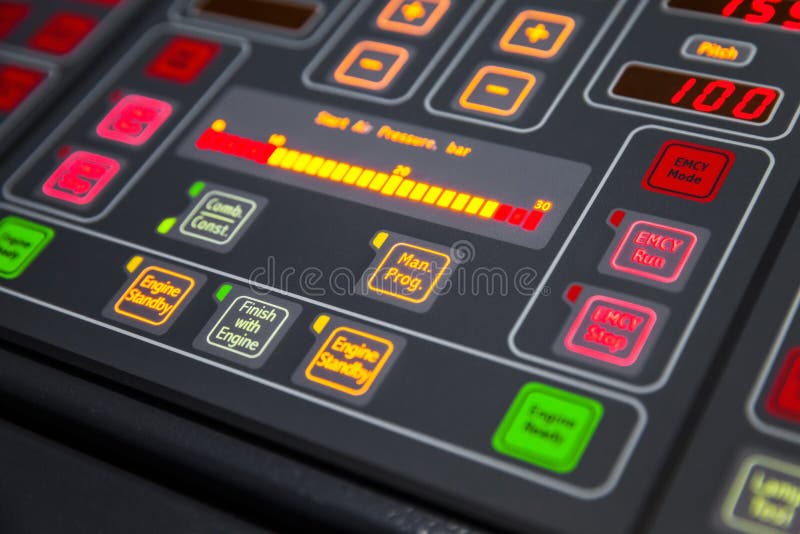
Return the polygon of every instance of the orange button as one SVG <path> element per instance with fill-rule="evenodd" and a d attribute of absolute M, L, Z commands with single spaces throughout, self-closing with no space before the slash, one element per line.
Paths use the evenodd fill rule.
<path fill-rule="evenodd" d="M 378 16 L 377 23 L 378 27 L 384 30 L 418 36 L 428 35 L 450 7 L 450 0 L 390 0 Z"/>
<path fill-rule="evenodd" d="M 512 116 L 518 111 L 529 95 L 536 83 L 536 77 L 530 72 L 490 65 L 480 68 L 461 95 L 458 102 L 464 109 L 505 117 Z"/>
<path fill-rule="evenodd" d="M 375 41 L 361 41 L 354 46 L 334 72 L 334 79 L 339 83 L 373 91 L 379 91 L 387 88 L 407 62 L 410 55 L 407 49 L 397 46 Z"/>
<path fill-rule="evenodd" d="M 500 48 L 507 52 L 540 58 L 552 58 L 557 55 L 572 33 L 575 27 L 575 20 L 568 16 L 533 10 L 527 10 L 519 13 L 500 39 Z"/>

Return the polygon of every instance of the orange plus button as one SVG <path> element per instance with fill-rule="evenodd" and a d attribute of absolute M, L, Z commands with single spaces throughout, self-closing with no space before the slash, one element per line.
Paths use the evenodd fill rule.
<path fill-rule="evenodd" d="M 546 59 L 556 57 L 575 29 L 575 21 L 572 17 L 541 11 L 527 10 L 519 13 L 500 39 L 500 48 L 506 52 Z"/>
<path fill-rule="evenodd" d="M 430 33 L 450 7 L 450 0 L 390 0 L 378 16 L 377 23 L 378 27 L 384 30 L 418 36 L 423 36 Z"/>
<path fill-rule="evenodd" d="M 334 72 L 334 78 L 338 83 L 372 91 L 380 91 L 387 88 L 405 65 L 410 57 L 408 50 L 402 47 L 380 42 L 364 40 L 356 44 L 350 51 Z"/>
<path fill-rule="evenodd" d="M 517 113 L 521 107 L 527 100 L 537 81 L 536 76 L 532 73 L 525 71 L 489 65 L 479 69 L 460 96 L 458 102 L 461 107 L 468 110 L 504 117 L 510 117 Z"/>

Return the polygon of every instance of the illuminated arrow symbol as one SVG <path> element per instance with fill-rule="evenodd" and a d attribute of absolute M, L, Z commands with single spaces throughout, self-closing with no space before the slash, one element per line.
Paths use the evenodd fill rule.
<path fill-rule="evenodd" d="M 548 39 L 550 37 L 550 33 L 547 29 L 545 25 L 539 23 L 534 27 L 530 27 L 525 29 L 525 34 L 530 43 L 534 44 L 542 40 Z"/>
<path fill-rule="evenodd" d="M 409 4 L 405 4 L 401 9 L 402 14 L 406 21 L 413 22 L 418 19 L 422 18 L 426 15 L 426 11 L 424 7 L 420 1 L 415 1 Z"/>

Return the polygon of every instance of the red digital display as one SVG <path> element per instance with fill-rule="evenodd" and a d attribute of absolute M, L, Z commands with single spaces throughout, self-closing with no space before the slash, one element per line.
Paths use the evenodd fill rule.
<path fill-rule="evenodd" d="M 769 121 L 781 99 L 781 91 L 772 87 L 756 85 L 728 79 L 711 77 L 688 72 L 641 64 L 629 64 L 623 71 L 613 88 L 612 93 L 617 96 L 659 105 L 751 123 L 763 124 Z"/>
<path fill-rule="evenodd" d="M 668 0 L 668 6 L 670 7 L 714 15 L 743 21 L 750 24 L 759 25 L 772 25 L 795 31 L 800 30 L 800 0 Z"/>

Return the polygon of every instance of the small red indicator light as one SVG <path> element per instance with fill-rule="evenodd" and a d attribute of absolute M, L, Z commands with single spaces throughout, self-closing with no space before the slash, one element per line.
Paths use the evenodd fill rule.
<path fill-rule="evenodd" d="M 573 303 L 577 302 L 578 299 L 583 291 L 583 286 L 576 284 L 572 284 L 568 289 L 566 293 L 565 297 L 569 302 Z"/>
<path fill-rule="evenodd" d="M 623 210 L 615 210 L 612 214 L 609 219 L 609 224 L 614 227 L 619 227 L 625 218 L 626 214 Z"/>
<path fill-rule="evenodd" d="M 42 190 L 47 196 L 78 205 L 85 205 L 91 203 L 117 174 L 120 168 L 119 164 L 115 159 L 84 151 L 76 151 L 64 160 L 42 186 Z"/>
<path fill-rule="evenodd" d="M 175 37 L 169 42 L 146 68 L 146 73 L 154 77 L 181 83 L 191 83 L 207 67 L 220 50 L 220 46 L 215 43 L 184 37 Z"/>
<path fill-rule="evenodd" d="M 0 38 L 4 38 L 26 17 L 30 10 L 29 5 L 16 2 L 0 2 Z"/>
<path fill-rule="evenodd" d="M 726 150 L 694 144 L 683 141 L 674 140 L 665 142 L 643 180 L 643 187 L 648 190 L 705 203 L 710 202 L 715 198 L 727 176 L 735 160 L 735 153 Z"/>
<path fill-rule="evenodd" d="M 100 137 L 135 146 L 140 146 L 150 139 L 155 132 L 159 129 L 172 113 L 172 107 L 169 103 L 159 100 L 138 95 L 129 95 L 122 98 L 112 109 L 97 126 L 96 132 Z"/>
<path fill-rule="evenodd" d="M 30 39 L 27 44 L 33 49 L 57 55 L 63 55 L 73 50 L 93 29 L 98 21 L 94 17 L 86 15 L 62 12 L 54 14 Z"/>
<path fill-rule="evenodd" d="M 537 228 L 545 214 L 545 213 L 540 211 L 532 210 L 528 215 L 523 224 L 523 229 L 527 231 L 533 231 Z"/>
<path fill-rule="evenodd" d="M 796 422 L 800 422 L 800 346 L 789 351 L 785 358 L 767 399 L 766 406 L 768 413 L 774 416 Z"/>
<path fill-rule="evenodd" d="M 627 367 L 635 363 L 647 342 L 657 319 L 657 313 L 650 308 L 605 295 L 596 295 L 587 299 L 570 328 L 564 341 L 565 347 L 571 352 L 589 357 L 618 366 Z"/>
<path fill-rule="evenodd" d="M 508 223 L 512 225 L 520 225 L 523 221 L 528 212 L 528 211 L 522 208 L 515 208 L 511 214 L 509 218 Z"/>
<path fill-rule="evenodd" d="M 41 82 L 45 76 L 43 73 L 19 66 L 3 65 L 0 68 L 0 112 L 11 113 Z"/>
<path fill-rule="evenodd" d="M 501 204 L 497 209 L 494 215 L 494 219 L 501 222 L 506 220 L 509 216 L 513 210 L 513 206 L 506 204 Z"/>

